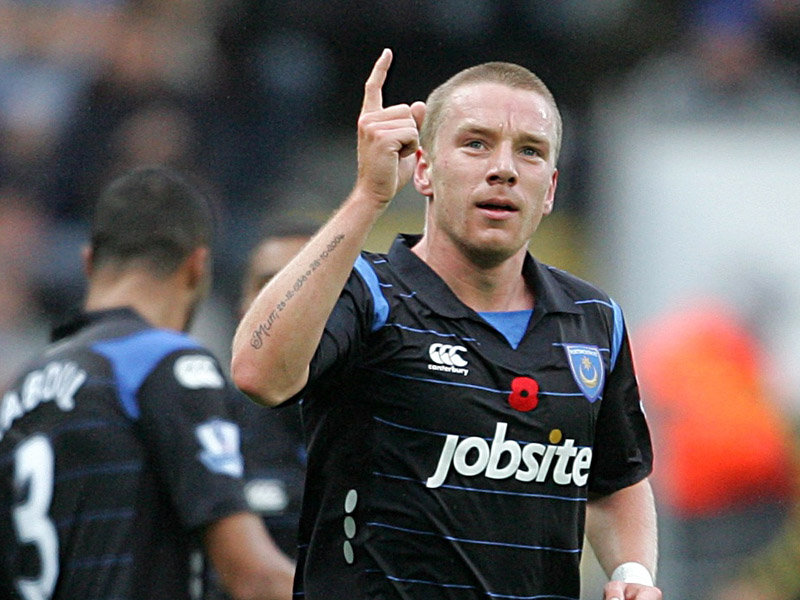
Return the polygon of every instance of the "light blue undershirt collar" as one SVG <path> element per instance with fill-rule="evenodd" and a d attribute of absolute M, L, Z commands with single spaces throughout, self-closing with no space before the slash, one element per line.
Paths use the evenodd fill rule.
<path fill-rule="evenodd" d="M 527 329 L 533 310 L 529 310 L 493 312 L 479 312 L 478 314 L 490 324 L 507 339 L 512 348 L 516 349 L 518 346 Z"/>

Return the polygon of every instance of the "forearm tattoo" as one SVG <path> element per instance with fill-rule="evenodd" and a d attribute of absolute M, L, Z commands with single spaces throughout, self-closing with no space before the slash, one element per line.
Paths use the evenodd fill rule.
<path fill-rule="evenodd" d="M 282 312 L 305 284 L 309 278 L 322 264 L 332 253 L 345 237 L 342 232 L 334 237 L 316 259 L 309 264 L 305 272 L 298 277 L 291 288 L 286 291 L 283 298 L 271 311 L 267 316 L 266 321 L 262 322 L 253 332 L 250 344 L 254 349 L 260 349 L 264 342 L 263 337 L 270 337 L 270 331 Z"/>

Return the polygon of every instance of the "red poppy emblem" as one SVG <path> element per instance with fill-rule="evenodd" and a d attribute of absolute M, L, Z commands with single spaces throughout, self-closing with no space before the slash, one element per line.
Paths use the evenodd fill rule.
<path fill-rule="evenodd" d="M 538 394 L 539 388 L 538 384 L 534 379 L 527 377 L 515 377 L 511 383 L 511 392 L 508 400 L 513 409 L 524 412 L 534 409 L 538 403 Z"/>

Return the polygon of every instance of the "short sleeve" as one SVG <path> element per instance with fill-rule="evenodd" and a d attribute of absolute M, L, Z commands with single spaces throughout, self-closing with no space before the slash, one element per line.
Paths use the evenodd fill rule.
<path fill-rule="evenodd" d="M 365 340 L 374 329 L 378 313 L 375 298 L 380 292 L 378 288 L 367 281 L 365 277 L 372 272 L 361 263 L 361 268 L 353 270 L 327 322 L 320 342 L 310 365 L 309 383 L 297 396 L 303 396 L 310 390 L 318 386 L 334 385 L 337 379 L 345 376 L 361 354 Z M 382 295 L 377 297 L 382 300 Z"/>
<path fill-rule="evenodd" d="M 183 525 L 190 530 L 248 508 L 243 491 L 243 461 L 240 442 L 240 428 L 230 411 L 237 393 L 224 375 L 216 359 L 204 350 L 188 349 L 172 353 L 163 358 L 144 381 L 137 393 L 140 416 L 137 422 L 164 486 Z"/>
<path fill-rule="evenodd" d="M 653 453 L 649 431 L 641 402 L 633 365 L 627 332 L 623 326 L 620 330 L 622 334 L 615 363 L 607 378 L 596 424 L 593 460 L 588 488 L 593 493 L 604 495 L 634 484 L 648 476 L 652 470 Z"/>

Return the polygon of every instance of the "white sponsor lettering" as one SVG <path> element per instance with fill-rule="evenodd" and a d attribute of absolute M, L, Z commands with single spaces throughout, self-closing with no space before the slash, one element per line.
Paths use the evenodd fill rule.
<path fill-rule="evenodd" d="M 40 369 L 30 372 L 25 378 L 19 390 L 11 390 L 5 393 L 0 403 L 0 441 L 15 421 L 36 408 L 44 402 L 53 402 L 61 411 L 71 411 L 75 405 L 74 395 L 87 379 L 87 373 L 73 362 L 55 361 L 46 364 Z"/>
<path fill-rule="evenodd" d="M 428 370 L 447 372 L 464 375 L 465 377 L 469 371 L 468 369 L 444 365 L 428 364 Z"/>
<path fill-rule="evenodd" d="M 442 486 L 451 468 L 461 475 L 474 476 L 482 474 L 491 479 L 506 479 L 513 476 L 521 482 L 544 482 L 550 475 L 556 484 L 582 486 L 587 483 L 592 456 L 592 449 L 588 447 L 575 447 L 575 440 L 567 438 L 562 444 L 529 443 L 521 446 L 517 441 L 505 439 L 508 424 L 501 422 L 496 425 L 495 436 L 490 443 L 482 437 L 467 437 L 460 441 L 458 436 L 453 434 L 447 435 L 434 473 L 426 481 L 426 487 L 435 488 Z"/>
<path fill-rule="evenodd" d="M 217 389 L 222 388 L 224 384 L 224 380 L 211 357 L 203 355 L 186 355 L 177 359 L 174 365 L 173 371 L 178 382 L 183 386 L 189 389 L 197 389 L 206 388 Z"/>
<path fill-rule="evenodd" d="M 258 478 L 249 481 L 244 488 L 245 496 L 251 509 L 259 513 L 265 514 L 278 514 L 285 510 L 289 504 L 289 496 L 287 491 L 285 482 L 279 479 L 269 478 Z"/>

